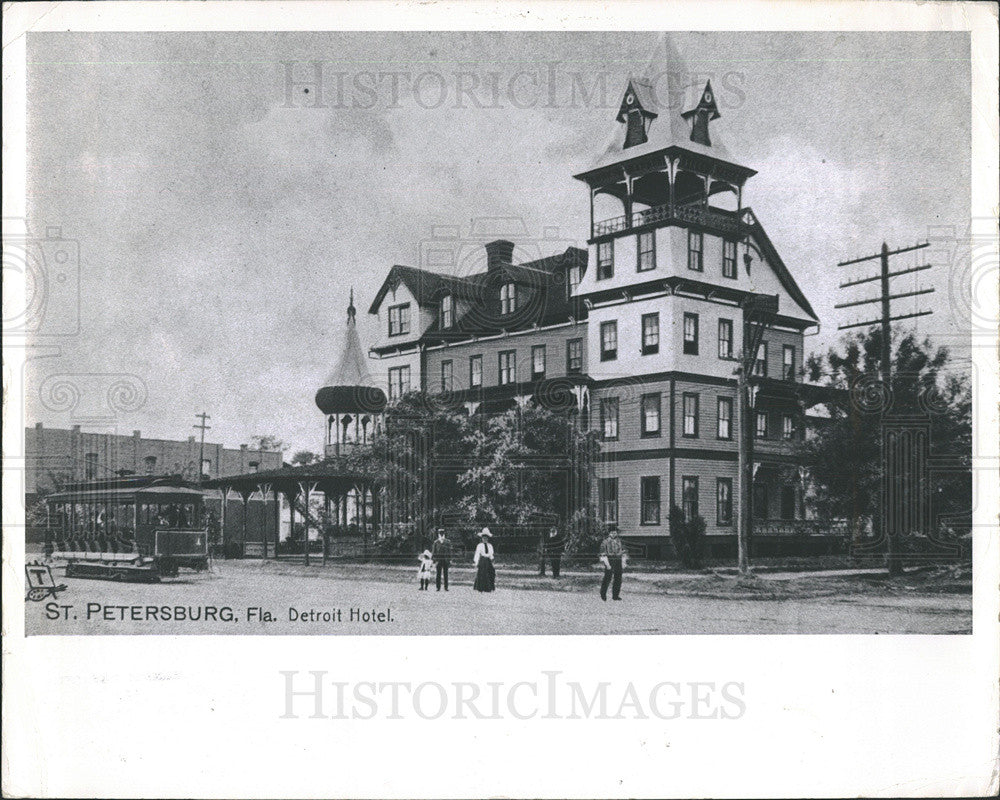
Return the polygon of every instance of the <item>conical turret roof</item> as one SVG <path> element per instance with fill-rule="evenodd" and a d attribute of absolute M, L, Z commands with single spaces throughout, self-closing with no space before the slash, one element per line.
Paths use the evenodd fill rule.
<path fill-rule="evenodd" d="M 347 313 L 347 321 L 338 344 L 336 366 L 316 395 L 316 404 L 324 414 L 341 413 L 379 412 L 385 407 L 386 399 L 384 392 L 373 384 L 356 326 L 356 310 L 354 306 L 352 288 Z"/>

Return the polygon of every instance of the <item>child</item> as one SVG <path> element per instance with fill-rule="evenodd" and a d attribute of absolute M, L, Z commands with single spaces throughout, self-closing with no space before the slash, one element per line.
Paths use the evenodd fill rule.
<path fill-rule="evenodd" d="M 431 551 L 425 549 L 419 558 L 418 578 L 420 583 L 419 590 L 428 590 L 433 574 L 434 564 Z"/>

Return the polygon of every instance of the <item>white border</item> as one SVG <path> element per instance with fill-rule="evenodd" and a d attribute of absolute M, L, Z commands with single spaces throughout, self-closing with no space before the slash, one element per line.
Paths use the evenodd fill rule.
<path fill-rule="evenodd" d="M 996 474 L 991 468 L 977 482 L 973 636 L 601 637 L 446 639 L 356 638 L 258 637 L 23 637 L 23 541 L 17 535 L 3 540 L 4 726 L 3 784 L 6 794 L 40 796 L 567 796 L 955 796 L 997 792 L 997 679 L 1000 672 Z M 745 29 L 750 30 L 971 30 L 973 62 L 973 218 L 990 219 L 997 215 L 997 7 L 984 3 L 838 2 L 711 2 L 379 3 L 349 2 L 192 3 L 13 4 L 4 6 L 4 217 L 23 215 L 24 159 L 24 30 L 463 30 Z M 747 686 L 747 715 L 735 722 L 406 721 L 373 723 L 281 719 L 280 669 L 327 669 L 343 680 L 512 680 L 559 668 L 578 680 L 739 680 Z M 4 525 L 16 524 L 21 505 L 17 458 L 22 446 L 19 352 L 4 354 Z M 996 467 L 998 438 L 996 349 L 974 347 L 976 432 L 981 466 Z M 991 294 L 976 300 L 998 319 L 997 296 Z"/>

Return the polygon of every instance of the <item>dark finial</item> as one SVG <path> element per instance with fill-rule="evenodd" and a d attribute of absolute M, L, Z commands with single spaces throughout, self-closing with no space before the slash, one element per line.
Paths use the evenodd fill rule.
<path fill-rule="evenodd" d="M 356 316 L 356 309 L 353 302 L 353 286 L 350 290 L 350 295 L 349 304 L 347 309 L 347 313 L 348 323 L 354 323 Z"/>

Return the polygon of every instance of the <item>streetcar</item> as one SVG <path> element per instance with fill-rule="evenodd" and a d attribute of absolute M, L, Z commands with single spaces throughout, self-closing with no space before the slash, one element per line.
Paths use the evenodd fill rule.
<path fill-rule="evenodd" d="M 204 571 L 209 567 L 208 532 L 202 490 L 176 476 L 158 477 L 123 478 L 72 485 L 46 498 L 45 550 L 47 555 L 66 560 L 66 576 L 122 581 L 157 582 L 163 577 L 177 577 L 181 568 Z"/>

